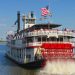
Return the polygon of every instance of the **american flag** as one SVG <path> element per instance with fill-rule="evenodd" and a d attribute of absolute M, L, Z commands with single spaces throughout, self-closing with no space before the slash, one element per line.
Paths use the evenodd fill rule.
<path fill-rule="evenodd" d="M 41 13 L 42 16 L 47 16 L 49 13 L 48 6 L 47 8 L 45 7 L 43 8 L 41 8 L 42 15 Z"/>

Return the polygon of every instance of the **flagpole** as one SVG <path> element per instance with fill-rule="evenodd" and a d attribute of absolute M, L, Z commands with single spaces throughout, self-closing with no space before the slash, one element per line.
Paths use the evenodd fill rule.
<path fill-rule="evenodd" d="M 52 15 L 52 13 L 50 8 L 51 4 L 50 5 L 50 0 L 48 0 L 49 12 L 48 19 L 49 23 L 49 27 L 50 29 L 50 25 L 51 21 L 50 22 Z"/>

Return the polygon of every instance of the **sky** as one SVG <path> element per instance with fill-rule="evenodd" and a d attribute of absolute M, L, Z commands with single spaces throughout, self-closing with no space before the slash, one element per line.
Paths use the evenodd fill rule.
<path fill-rule="evenodd" d="M 75 0 L 0 0 L 0 38 L 3 38 L 5 41 L 7 33 L 7 32 L 12 30 L 16 31 L 17 30 L 16 27 L 18 26 L 14 25 L 15 20 L 16 22 L 17 16 L 17 11 L 20 11 L 21 15 L 21 19 L 24 13 L 25 14 L 26 14 L 31 11 L 35 11 L 34 12 L 36 16 L 36 18 L 40 18 L 41 16 L 41 10 L 40 10 L 41 8 L 46 6 L 49 5 L 49 9 L 52 14 L 52 17 L 50 17 L 50 22 L 58 24 L 62 24 L 62 29 L 65 28 L 71 29 L 75 30 Z M 23 25 L 21 21 L 21 30 Z"/>

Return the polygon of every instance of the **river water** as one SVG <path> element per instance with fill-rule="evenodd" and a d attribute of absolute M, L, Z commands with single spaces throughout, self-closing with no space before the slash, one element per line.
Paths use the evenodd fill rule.
<path fill-rule="evenodd" d="M 48 61 L 46 65 L 43 69 L 32 70 L 28 70 L 19 66 L 5 57 L 5 54 L 7 50 L 7 48 L 6 44 L 2 44 L 1 42 L 0 47 L 0 75 L 75 75 L 75 62 L 73 61 L 59 61 L 55 62 L 55 61 L 50 62 Z"/>

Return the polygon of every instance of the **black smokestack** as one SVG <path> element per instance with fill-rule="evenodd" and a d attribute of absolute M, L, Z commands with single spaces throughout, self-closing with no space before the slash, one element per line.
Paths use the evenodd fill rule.
<path fill-rule="evenodd" d="M 35 17 L 34 16 L 34 14 L 32 10 L 31 12 L 31 18 Z"/>
<path fill-rule="evenodd" d="M 17 14 L 17 22 L 18 24 L 17 27 L 18 25 L 17 29 L 17 33 L 19 33 L 20 29 L 20 11 L 18 11 Z"/>

